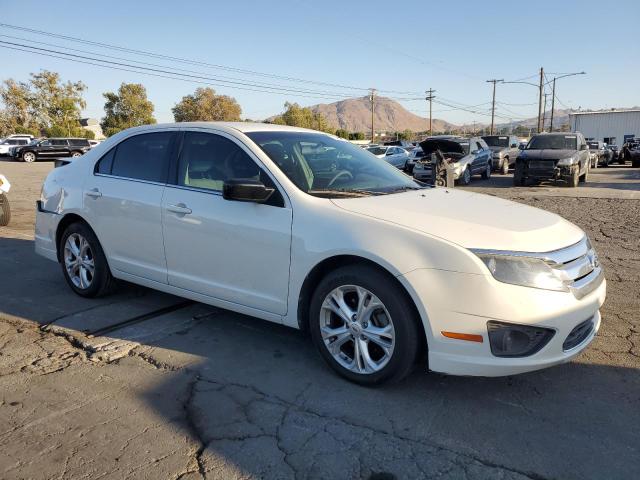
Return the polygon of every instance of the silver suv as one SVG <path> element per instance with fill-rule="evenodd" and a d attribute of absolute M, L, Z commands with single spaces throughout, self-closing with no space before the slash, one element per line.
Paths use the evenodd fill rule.
<path fill-rule="evenodd" d="M 509 168 L 515 165 L 516 159 L 519 153 L 519 140 L 516 136 L 510 135 L 491 135 L 482 137 L 492 151 L 492 166 L 493 170 L 498 171 L 505 175 L 508 174 Z"/>

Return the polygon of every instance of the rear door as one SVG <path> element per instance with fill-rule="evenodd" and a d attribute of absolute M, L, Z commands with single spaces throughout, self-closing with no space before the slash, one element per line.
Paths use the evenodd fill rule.
<path fill-rule="evenodd" d="M 134 135 L 122 141 L 103 156 L 96 165 L 94 174 L 86 181 L 84 189 L 84 205 L 89 222 L 93 226 L 116 276 L 118 272 L 161 283 L 167 283 L 167 274 L 162 232 L 161 204 L 176 134 L 176 130 L 164 130 Z"/>
<path fill-rule="evenodd" d="M 54 158 L 69 157 L 69 149 L 68 140 L 64 139 L 52 139 L 51 142 L 50 156 Z"/>
<path fill-rule="evenodd" d="M 249 149 L 227 134 L 193 130 L 185 131 L 173 185 L 166 185 L 162 211 L 169 284 L 231 303 L 283 316 L 286 312 L 289 278 L 292 214 L 292 210 L 274 182 Z M 222 195 L 223 182 L 234 178 L 255 179 L 276 190 L 266 204 L 225 200 Z"/>

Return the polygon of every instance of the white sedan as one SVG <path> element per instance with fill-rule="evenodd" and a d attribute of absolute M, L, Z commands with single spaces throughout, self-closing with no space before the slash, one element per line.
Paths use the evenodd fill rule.
<path fill-rule="evenodd" d="M 44 182 L 36 220 L 36 252 L 61 264 L 65 281 L 78 295 L 93 297 L 109 293 L 116 278 L 307 331 L 323 357 L 340 375 L 362 384 L 376 384 L 405 377 L 418 361 L 426 369 L 451 374 L 492 376 L 516 374 L 570 361 L 592 341 L 600 325 L 599 307 L 604 303 L 606 283 L 596 255 L 584 231 L 554 214 L 487 195 L 424 186 L 349 142 L 314 131 L 277 125 L 245 123 L 183 123 L 132 128 L 113 136 L 69 164 L 53 170 Z"/>

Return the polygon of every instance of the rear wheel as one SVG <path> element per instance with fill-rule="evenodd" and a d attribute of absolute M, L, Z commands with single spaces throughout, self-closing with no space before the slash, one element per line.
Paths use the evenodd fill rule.
<path fill-rule="evenodd" d="M 8 199 L 6 195 L 0 192 L 0 226 L 4 226 L 8 225 L 11 218 L 11 212 L 9 203 Z"/>
<path fill-rule="evenodd" d="M 313 341 L 323 358 L 338 374 L 351 381 L 364 385 L 373 385 L 402 379 L 411 372 L 418 354 L 422 336 L 412 304 L 401 287 L 384 273 L 375 268 L 364 265 L 342 267 L 329 274 L 320 282 L 311 301 L 310 316 L 310 328 Z"/>
<path fill-rule="evenodd" d="M 76 158 L 82 156 L 83 154 L 83 153 L 79 151 L 75 151 L 70 153 L 72 158 Z"/>
<path fill-rule="evenodd" d="M 91 229 L 83 223 L 73 223 L 67 227 L 61 238 L 59 247 L 61 265 L 65 279 L 74 292 L 83 297 L 99 297 L 111 292 L 115 285 L 115 281 L 111 274 L 105 255 L 97 238 Z"/>
<path fill-rule="evenodd" d="M 24 162 L 31 163 L 35 161 L 36 160 L 36 156 L 34 152 L 25 152 L 22 156 L 22 158 Z"/>

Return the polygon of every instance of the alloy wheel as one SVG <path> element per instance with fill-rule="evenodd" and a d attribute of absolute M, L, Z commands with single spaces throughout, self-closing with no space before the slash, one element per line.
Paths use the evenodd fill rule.
<path fill-rule="evenodd" d="M 392 358 L 395 342 L 395 330 L 390 314 L 379 298 L 367 289 L 356 285 L 345 285 L 334 289 L 325 297 L 320 310 L 320 331 L 324 345 L 334 360 L 346 369 L 359 374 L 371 374 L 382 370 Z"/>
<path fill-rule="evenodd" d="M 23 155 L 23 160 L 26 162 L 30 163 L 35 161 L 35 154 L 31 152 L 28 152 Z"/>
<path fill-rule="evenodd" d="M 64 263 L 66 271 L 72 283 L 78 288 L 83 290 L 89 288 L 94 280 L 95 268 L 95 262 L 93 252 L 89 243 L 83 236 L 77 233 L 73 233 L 66 239 L 64 250 Z"/>

